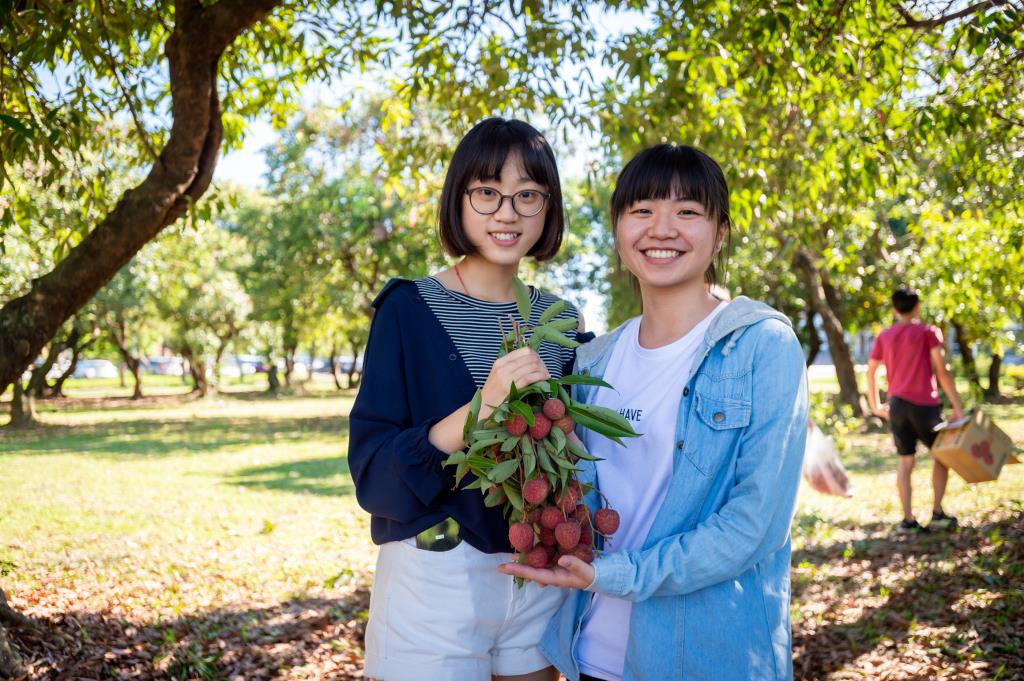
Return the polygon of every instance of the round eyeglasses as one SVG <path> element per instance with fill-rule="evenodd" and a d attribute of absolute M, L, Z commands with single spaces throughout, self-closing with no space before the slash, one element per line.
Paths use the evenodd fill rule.
<path fill-rule="evenodd" d="M 483 186 L 466 190 L 472 207 L 476 212 L 482 215 L 490 215 L 496 213 L 501 207 L 504 199 L 510 199 L 514 211 L 521 217 L 533 217 L 542 211 L 550 194 L 536 190 L 522 190 L 511 195 L 505 195 L 490 187 Z"/>

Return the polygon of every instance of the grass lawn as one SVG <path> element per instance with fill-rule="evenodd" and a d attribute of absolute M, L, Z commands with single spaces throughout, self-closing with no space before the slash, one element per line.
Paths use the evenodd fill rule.
<path fill-rule="evenodd" d="M 322 392 L 276 399 L 251 391 L 253 384 L 229 387 L 233 391 L 200 401 L 182 394 L 176 379 L 155 382 L 142 402 L 109 397 L 117 385 L 69 384 L 72 400 L 40 403 L 41 427 L 24 433 L 0 432 L 0 574 L 0 581 L 16 609 L 48 621 L 48 636 L 26 633 L 19 639 L 39 678 L 360 678 L 363 628 L 375 552 L 368 538 L 368 520 L 355 501 L 345 459 L 351 393 Z M 1019 652 L 1024 634 L 1024 501 L 1024 465 L 1006 467 L 999 481 L 969 486 L 953 473 L 946 506 L 967 527 L 955 534 L 892 538 L 890 527 L 899 518 L 892 443 L 884 433 L 853 434 L 843 457 L 857 491 L 852 499 L 825 497 L 803 486 L 794 527 L 794 663 L 798 679 L 1021 678 L 1024 668 Z M 1016 442 L 1024 442 L 1024 398 L 989 409 Z M 931 497 L 927 462 L 920 456 L 914 501 L 925 521 Z"/>

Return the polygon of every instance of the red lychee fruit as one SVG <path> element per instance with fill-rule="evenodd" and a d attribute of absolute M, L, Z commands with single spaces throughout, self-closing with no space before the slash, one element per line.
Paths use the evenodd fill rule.
<path fill-rule="evenodd" d="M 589 524 L 590 518 L 590 509 L 585 505 L 577 505 L 573 514 L 573 518 L 578 521 L 581 525 L 585 525 Z"/>
<path fill-rule="evenodd" d="M 606 508 L 602 508 L 597 511 L 594 516 L 594 525 L 598 532 L 606 536 L 614 534 L 620 526 L 620 518 L 618 512 L 612 509 Z"/>
<path fill-rule="evenodd" d="M 593 529 L 588 522 L 581 526 L 580 544 L 590 547 L 592 547 L 594 542 L 594 536 Z"/>
<path fill-rule="evenodd" d="M 523 553 L 527 552 L 534 547 L 535 541 L 535 535 L 532 525 L 522 522 L 511 525 L 508 534 L 510 543 L 514 547 L 516 551 Z"/>
<path fill-rule="evenodd" d="M 548 506 L 543 509 L 540 522 L 542 527 L 553 530 L 557 525 L 565 520 L 565 516 L 559 508 L 552 506 Z"/>
<path fill-rule="evenodd" d="M 529 480 L 524 484 L 522 490 L 524 500 L 529 504 L 539 504 L 544 502 L 551 490 L 551 484 L 545 476 L 541 475 Z"/>
<path fill-rule="evenodd" d="M 523 564 L 535 568 L 543 568 L 547 566 L 549 558 L 547 549 L 543 546 L 536 546 L 528 552 L 523 555 Z"/>
<path fill-rule="evenodd" d="M 555 531 L 551 529 L 542 527 L 540 531 L 540 544 L 547 546 L 554 546 L 557 542 Z"/>
<path fill-rule="evenodd" d="M 573 431 L 575 427 L 575 422 L 570 416 L 565 415 L 555 421 L 554 424 L 562 430 L 567 435 Z"/>
<path fill-rule="evenodd" d="M 574 547 L 568 555 L 572 555 L 587 563 L 592 563 L 594 559 L 594 555 L 592 549 L 584 544 L 581 543 Z"/>
<path fill-rule="evenodd" d="M 544 415 L 552 421 L 557 421 L 566 415 L 566 406 L 559 398 L 552 398 L 545 401 L 542 408 Z"/>
<path fill-rule="evenodd" d="M 567 514 L 575 512 L 575 510 L 578 497 L 576 497 L 571 489 L 566 489 L 556 501 L 557 507 Z"/>
<path fill-rule="evenodd" d="M 534 524 L 539 524 L 541 519 L 542 509 L 538 508 L 534 508 L 528 512 L 526 518 L 526 522 Z"/>
<path fill-rule="evenodd" d="M 509 434 L 518 437 L 526 433 L 529 426 L 528 425 L 525 418 L 521 415 L 516 415 L 511 420 L 506 422 L 506 429 Z"/>
<path fill-rule="evenodd" d="M 551 428 L 551 421 L 541 413 L 534 414 L 535 424 L 529 427 L 529 429 L 531 436 L 534 440 L 539 440 L 547 436 Z"/>
<path fill-rule="evenodd" d="M 556 539 L 560 547 L 564 550 L 569 550 L 576 546 L 580 541 L 581 533 L 580 525 L 574 521 L 566 521 L 559 524 L 555 529 L 555 533 Z"/>

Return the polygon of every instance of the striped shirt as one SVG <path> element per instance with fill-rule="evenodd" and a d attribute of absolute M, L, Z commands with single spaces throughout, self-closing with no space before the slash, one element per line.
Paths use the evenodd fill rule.
<path fill-rule="evenodd" d="M 479 300 L 465 294 L 450 290 L 433 276 L 415 280 L 419 293 L 452 340 L 478 388 L 483 386 L 501 350 L 502 334 L 499 324 L 499 318 L 507 334 L 511 330 L 510 317 L 523 325 L 523 320 L 515 303 L 499 303 Z M 544 341 L 538 351 L 552 377 L 561 379 L 564 367 L 571 366 L 574 356 L 572 349 Z M 546 309 L 561 299 L 556 296 L 531 286 L 531 324 L 535 324 Z M 555 319 L 578 319 L 578 310 L 569 303 Z M 576 329 L 566 333 L 567 338 L 576 339 Z"/>

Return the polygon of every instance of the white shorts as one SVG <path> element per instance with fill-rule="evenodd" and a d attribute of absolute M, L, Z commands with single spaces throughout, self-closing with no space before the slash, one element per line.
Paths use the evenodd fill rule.
<path fill-rule="evenodd" d="M 528 674 L 551 665 L 537 648 L 547 624 L 566 597 L 566 591 L 553 587 L 542 588 L 532 582 L 516 588 L 512 577 L 496 572 L 497 566 L 511 560 L 510 553 L 484 554 L 464 541 L 450 551 L 436 552 L 418 549 L 413 538 L 380 546 L 366 632 L 366 676 L 383 681 L 489 681 L 492 675 Z"/>

